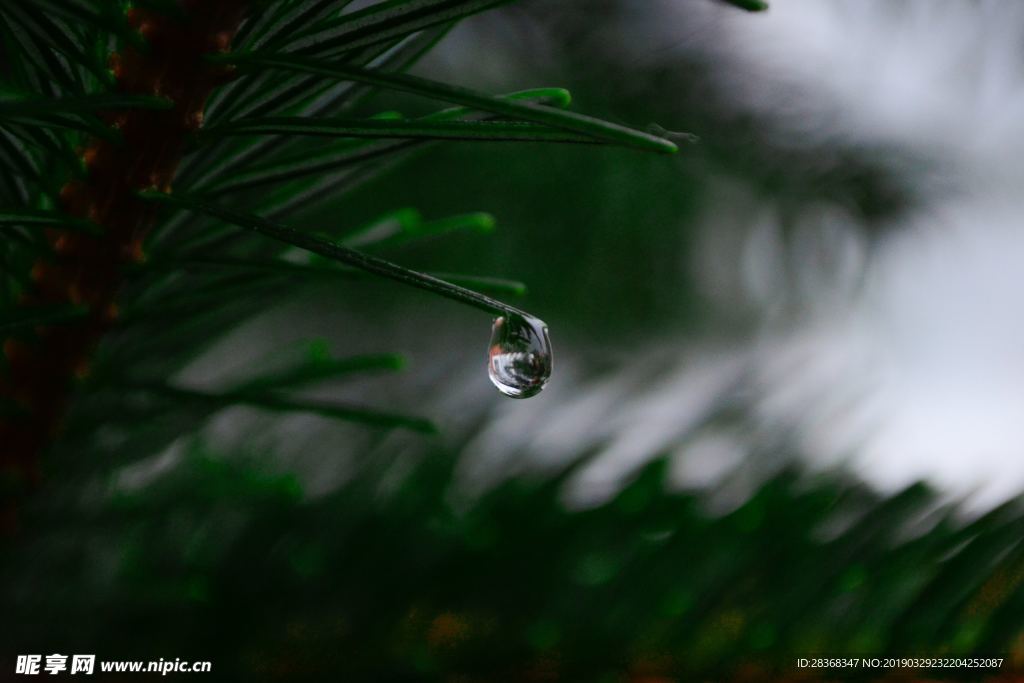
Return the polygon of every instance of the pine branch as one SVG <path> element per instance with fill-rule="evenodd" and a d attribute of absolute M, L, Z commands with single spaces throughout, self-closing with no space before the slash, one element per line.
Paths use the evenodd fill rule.
<path fill-rule="evenodd" d="M 0 99 L 0 160 L 11 172 L 0 179 L 0 230 L 10 239 L 0 255 L 5 270 L 0 295 L 12 310 L 0 318 L 8 364 L 0 373 L 0 400 L 18 406 L 30 419 L 0 419 L 0 443 L 7 444 L 7 461 L 30 479 L 38 473 L 40 453 L 53 441 L 77 381 L 89 375 L 101 339 L 122 355 L 116 360 L 101 353 L 102 363 L 127 362 L 132 340 L 157 324 L 178 321 L 178 330 L 202 326 L 245 309 L 243 293 L 280 291 L 275 286 L 294 278 L 376 276 L 401 282 L 500 316 L 532 316 L 464 285 L 515 297 L 526 291 L 521 282 L 470 275 L 438 276 L 409 270 L 351 247 L 387 248 L 421 236 L 461 229 L 490 229 L 491 218 L 476 213 L 433 224 L 399 223 L 396 230 L 349 235 L 351 243 L 314 236 L 283 225 L 278 218 L 301 204 L 346 191 L 398 162 L 413 148 L 446 140 L 579 143 L 623 146 L 658 153 L 675 153 L 676 145 L 666 138 L 566 110 L 571 100 L 563 89 L 546 88 L 496 97 L 401 73 L 463 17 L 503 4 L 503 0 L 388 0 L 346 13 L 347 0 L 138 0 L 127 12 L 104 0 L 13 0 L 0 8 L 0 29 L 9 39 L 11 82 Z M 355 109 L 369 94 L 389 90 L 457 105 L 414 120 L 390 114 L 360 119 Z M 307 249 L 331 263 L 287 264 L 276 257 L 286 245 Z M 156 241 L 147 239 L 159 221 L 157 202 L 186 209 L 162 225 Z M 193 192 L 169 192 L 189 154 L 183 185 Z M 158 252 L 150 267 L 144 266 L 144 243 Z M 342 138 L 328 145 L 313 145 L 309 137 Z M 220 200 L 236 192 L 245 209 Z M 201 129 L 210 103 L 214 103 L 210 126 Z M 245 190 L 268 187 L 250 202 Z M 247 231 L 271 240 L 240 240 Z M 232 392 L 219 398 L 242 400 Z"/>

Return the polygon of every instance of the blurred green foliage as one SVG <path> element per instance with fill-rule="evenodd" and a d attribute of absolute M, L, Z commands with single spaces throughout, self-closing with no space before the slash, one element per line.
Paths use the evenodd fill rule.
<path fill-rule="evenodd" d="M 839 476 L 810 477 L 788 469 L 772 477 L 748 499 L 725 506 L 709 492 L 669 490 L 664 459 L 653 462 L 610 501 L 588 509 L 565 509 L 559 495 L 572 472 L 507 480 L 475 500 L 466 500 L 453 485 L 453 454 L 437 450 L 400 469 L 391 459 L 366 461 L 348 483 L 324 496 L 306 496 L 294 476 L 267 472 L 252 455 L 227 459 L 196 446 L 158 478 L 31 505 L 25 522 L 37 532 L 5 546 L 2 578 L 7 600 L 5 647 L 20 651 L 98 652 L 102 658 L 209 658 L 220 680 L 335 678 L 341 680 L 563 680 L 728 679 L 745 671 L 762 679 L 791 670 L 796 656 L 925 653 L 929 656 L 1009 653 L 1020 664 L 1020 611 L 1024 602 L 1024 507 L 1011 502 L 969 523 L 920 484 L 884 498 Z"/>

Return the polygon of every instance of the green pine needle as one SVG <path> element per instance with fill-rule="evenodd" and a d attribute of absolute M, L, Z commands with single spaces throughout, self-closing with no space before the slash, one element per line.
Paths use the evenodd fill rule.
<path fill-rule="evenodd" d="M 50 306 L 16 310 L 9 309 L 0 314 L 0 333 L 6 334 L 28 330 L 43 326 L 51 326 L 80 320 L 88 315 L 89 311 L 87 307 L 72 305 L 63 305 L 61 306 Z"/>
<path fill-rule="evenodd" d="M 486 95 L 464 88 L 404 74 L 388 74 L 355 66 L 328 63 L 301 57 L 252 53 L 233 53 L 216 57 L 214 61 L 234 64 L 242 68 L 267 68 L 314 75 L 339 80 L 355 81 L 385 89 L 417 95 L 520 120 L 558 128 L 610 143 L 661 153 L 674 153 L 679 150 L 674 143 L 647 133 L 591 117 L 526 102 L 515 101 Z"/>
<path fill-rule="evenodd" d="M 557 128 L 525 122 L 483 121 L 453 121 L 437 122 L 417 120 L 304 118 L 300 117 L 265 117 L 254 119 L 242 119 L 208 129 L 200 137 L 201 141 L 239 135 L 295 135 L 337 138 L 401 139 L 416 140 L 446 140 L 512 142 L 527 142 L 596 143 L 600 141 L 591 137 L 561 130 Z"/>
<path fill-rule="evenodd" d="M 36 226 L 53 228 L 96 235 L 103 234 L 100 226 L 88 220 L 74 217 L 64 213 L 56 211 L 29 209 L 0 209 L 0 228 L 7 227 L 21 227 Z"/>
<path fill-rule="evenodd" d="M 430 292 L 474 307 L 496 316 L 511 314 L 532 317 L 520 310 L 479 293 L 452 284 L 426 274 L 410 270 L 384 260 L 274 222 L 259 216 L 239 212 L 179 194 L 168 194 L 156 191 L 143 191 L 138 195 L 144 199 L 207 215 L 245 229 L 251 230 L 276 240 L 361 270 Z"/>
<path fill-rule="evenodd" d="M 164 396 L 186 404 L 191 403 L 216 409 L 248 406 L 274 412 L 289 413 L 308 413 L 331 419 L 353 422 L 376 428 L 402 428 L 425 434 L 437 434 L 437 428 L 427 419 L 333 402 L 326 402 L 289 398 L 270 392 L 241 389 L 223 392 L 214 392 L 155 384 L 130 384 L 123 387 L 128 390 L 137 390 Z"/>

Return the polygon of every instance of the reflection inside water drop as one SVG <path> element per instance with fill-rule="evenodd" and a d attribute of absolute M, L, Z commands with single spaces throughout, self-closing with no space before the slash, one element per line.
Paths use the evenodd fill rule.
<path fill-rule="evenodd" d="M 514 398 L 528 398 L 537 394 L 544 388 L 551 374 L 553 362 L 552 351 L 546 324 L 538 319 L 510 314 L 497 318 L 494 322 L 490 343 L 488 368 L 490 379 L 502 394 Z"/>

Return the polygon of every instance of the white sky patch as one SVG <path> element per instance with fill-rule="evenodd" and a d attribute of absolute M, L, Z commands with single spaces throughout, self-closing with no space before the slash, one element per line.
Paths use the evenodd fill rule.
<path fill-rule="evenodd" d="M 715 30 L 699 49 L 715 59 L 725 80 L 721 87 L 743 109 L 760 113 L 794 142 L 841 140 L 848 144 L 903 150 L 930 163 L 917 180 L 924 204 L 881 248 L 868 267 L 864 290 L 839 311 L 806 310 L 801 324 L 766 335 L 760 353 L 763 398 L 757 408 L 761 419 L 780 428 L 794 428 L 801 446 L 820 464 L 845 459 L 866 479 L 890 490 L 923 478 L 984 508 L 1024 489 L 1024 204 L 1024 3 L 1005 1 L 775 0 L 769 14 L 737 17 L 711 6 Z M 936 173 L 943 177 L 943 189 L 928 185 Z"/>
<path fill-rule="evenodd" d="M 820 136 L 935 151 L 946 161 L 970 157 L 990 161 L 992 155 L 1008 158 L 1024 147 L 1020 133 L 1024 98 L 1024 4 L 1011 0 L 901 0 L 775 0 L 768 13 L 748 15 L 710 3 L 670 3 L 680 13 L 707 12 L 709 29 L 682 47 L 695 48 L 714 58 L 722 89 L 747 109 L 759 110 L 812 138 Z"/>

